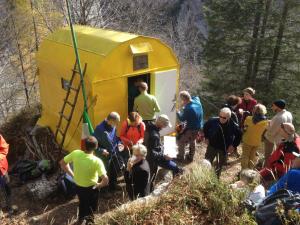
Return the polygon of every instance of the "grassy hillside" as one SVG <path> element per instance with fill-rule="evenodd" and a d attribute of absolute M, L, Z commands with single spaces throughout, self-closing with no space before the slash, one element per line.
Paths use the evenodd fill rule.
<path fill-rule="evenodd" d="M 128 225 L 141 224 L 205 224 L 224 224 L 228 225 L 239 224 L 245 225 L 256 224 L 251 216 L 248 215 L 241 205 L 244 194 L 235 192 L 229 189 L 225 183 L 219 181 L 212 172 L 200 166 L 195 163 L 185 175 L 175 180 L 169 187 L 169 191 L 156 201 L 150 202 L 146 207 L 134 206 L 127 209 L 118 209 L 110 213 L 97 218 L 97 224 L 124 224 Z"/>

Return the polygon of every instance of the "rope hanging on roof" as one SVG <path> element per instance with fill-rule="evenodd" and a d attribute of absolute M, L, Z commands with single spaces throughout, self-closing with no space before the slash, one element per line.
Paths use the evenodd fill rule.
<path fill-rule="evenodd" d="M 78 51 L 78 47 L 76 34 L 74 30 L 71 15 L 71 11 L 68 0 L 66 0 L 66 7 L 67 7 L 69 23 L 71 31 L 73 46 L 76 58 L 77 68 L 78 66 L 78 71 L 80 75 L 82 89 L 84 105 L 83 118 L 83 122 L 88 124 L 89 132 L 92 133 L 94 132 L 93 129 L 88 113 L 87 98 L 86 94 L 86 90 L 84 80 L 83 74 L 81 66 L 80 56 Z"/>

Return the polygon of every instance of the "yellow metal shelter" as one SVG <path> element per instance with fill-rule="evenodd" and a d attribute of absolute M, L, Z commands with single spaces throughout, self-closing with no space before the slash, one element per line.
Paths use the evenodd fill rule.
<path fill-rule="evenodd" d="M 112 111 L 120 112 L 121 120 L 125 119 L 128 113 L 128 89 L 133 78 L 138 77 L 145 79 L 150 83 L 150 92 L 157 97 L 159 103 L 162 109 L 162 113 L 168 114 L 171 118 L 172 122 L 175 123 L 176 117 L 174 108 L 174 104 L 176 97 L 179 65 L 175 55 L 169 47 L 156 38 L 141 36 L 127 33 L 81 26 L 74 26 L 78 41 L 78 47 L 82 65 L 87 64 L 85 79 L 84 77 L 88 99 L 89 115 L 94 126 L 98 124 Z M 67 91 L 62 85 L 70 80 L 75 62 L 75 57 L 73 49 L 70 29 L 66 27 L 56 31 L 44 40 L 41 45 L 37 56 L 39 76 L 40 95 L 42 107 L 42 116 L 37 124 L 44 126 L 48 126 L 54 132 L 58 123 L 60 111 Z M 83 102 L 82 93 L 80 93 L 72 119 L 64 144 L 64 148 L 69 151 L 74 149 L 79 148 L 81 136 L 81 118 L 83 111 Z M 79 74 L 76 82 L 79 83 Z M 165 134 L 172 130 L 166 130 Z"/>

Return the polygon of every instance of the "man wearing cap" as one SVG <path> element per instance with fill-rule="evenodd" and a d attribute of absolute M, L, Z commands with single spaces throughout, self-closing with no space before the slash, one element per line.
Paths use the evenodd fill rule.
<path fill-rule="evenodd" d="M 140 95 L 134 99 L 134 111 L 139 113 L 141 116 L 146 126 L 147 126 L 149 122 L 151 122 L 155 120 L 155 114 L 156 112 L 160 112 L 160 108 L 156 98 L 155 97 L 155 96 L 148 94 L 148 87 L 147 83 L 143 82 L 141 82 L 139 86 Z"/>
<path fill-rule="evenodd" d="M 295 133 L 295 129 L 292 123 L 284 123 L 280 125 L 279 131 L 279 135 L 283 138 L 283 141 L 271 155 L 267 161 L 266 167 L 261 170 L 260 174 L 262 177 L 264 182 L 267 183 L 277 179 L 281 177 L 291 168 L 292 162 L 295 158 L 294 153 L 299 153 L 300 149 L 300 140 L 299 136 Z"/>
<path fill-rule="evenodd" d="M 148 150 L 147 159 L 150 167 L 151 187 L 152 191 L 153 189 L 153 184 L 157 172 L 158 166 L 172 171 L 174 175 L 178 175 L 177 174 L 182 172 L 182 169 L 178 167 L 176 163 L 172 160 L 172 158 L 167 155 L 164 154 L 164 148 L 160 138 L 160 130 L 167 127 L 171 127 L 171 124 L 169 120 L 168 116 L 163 114 L 163 115 L 158 116 L 155 122 L 156 123 L 149 123 L 148 129 L 146 130 L 145 137 L 145 144 Z"/>
<path fill-rule="evenodd" d="M 277 191 L 284 188 L 291 191 L 300 193 L 300 154 L 293 152 L 293 154 L 297 157 L 293 160 L 292 164 L 292 168 L 282 177 L 274 184 L 271 187 L 267 193 L 269 195 L 271 195 Z"/>
<path fill-rule="evenodd" d="M 282 123 L 292 123 L 293 118 L 291 113 L 285 109 L 286 104 L 285 100 L 281 99 L 274 101 L 272 105 L 272 109 L 276 114 L 270 121 L 264 136 L 264 142 L 265 160 L 265 164 L 272 153 L 274 149 L 275 145 L 277 145 L 281 143 L 282 139 L 281 132 L 282 134 L 280 127 Z"/>

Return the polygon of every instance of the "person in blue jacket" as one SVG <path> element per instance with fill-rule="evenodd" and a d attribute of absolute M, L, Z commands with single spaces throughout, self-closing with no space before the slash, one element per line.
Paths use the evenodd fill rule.
<path fill-rule="evenodd" d="M 178 152 L 177 161 L 183 161 L 185 156 L 185 148 L 188 143 L 189 145 L 189 153 L 187 156 L 187 160 L 192 161 L 195 153 L 195 141 L 197 137 L 199 132 L 203 127 L 203 110 L 201 102 L 198 96 L 192 98 L 188 91 L 183 91 L 179 93 L 179 97 L 181 101 L 181 104 L 183 108 L 182 110 L 177 112 L 177 116 L 183 128 L 177 133 L 178 148 Z"/>
<path fill-rule="evenodd" d="M 117 181 L 117 173 L 125 167 L 124 161 L 121 155 L 121 152 L 124 148 L 120 140 L 117 136 L 117 132 L 116 128 L 120 120 L 120 115 L 115 112 L 111 112 L 104 121 L 99 124 L 95 129 L 93 136 L 98 140 L 99 146 L 97 150 L 95 151 L 95 155 L 99 157 L 103 161 L 106 168 L 108 172 L 109 182 L 109 190 L 112 191 L 116 190 L 117 186 L 116 187 Z"/>
<path fill-rule="evenodd" d="M 291 191 L 300 193 L 300 154 L 298 153 L 293 152 L 293 154 L 297 157 L 293 160 L 292 167 L 283 177 L 282 177 L 274 184 L 271 187 L 268 191 L 267 194 L 270 195 L 281 189 L 286 189 Z"/>

